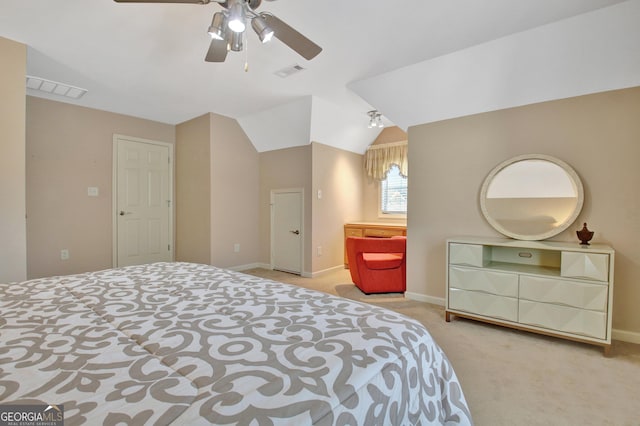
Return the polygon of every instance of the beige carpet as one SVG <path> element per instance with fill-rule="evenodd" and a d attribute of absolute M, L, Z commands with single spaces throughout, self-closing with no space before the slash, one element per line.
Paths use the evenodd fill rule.
<path fill-rule="evenodd" d="M 452 363 L 461 383 L 476 425 L 640 425 L 640 345 L 614 341 L 611 357 L 605 358 L 600 347 L 558 339 L 457 318 L 446 324 L 443 307 L 405 299 L 401 294 L 365 295 L 351 283 L 348 270 L 340 270 L 312 279 L 265 269 L 253 269 L 243 272 L 386 307 L 421 321 L 444 350 Z"/>

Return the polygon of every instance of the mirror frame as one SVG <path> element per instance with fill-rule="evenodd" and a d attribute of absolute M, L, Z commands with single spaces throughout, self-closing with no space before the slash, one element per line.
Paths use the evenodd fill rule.
<path fill-rule="evenodd" d="M 482 185 L 480 193 L 480 204 L 483 215 L 490 225 L 497 231 L 506 236 L 520 240 L 543 240 L 557 235 L 564 231 L 575 222 L 581 212 L 584 202 L 584 190 L 583 185 L 579 177 L 573 168 L 566 163 L 552 156 L 541 154 L 524 154 L 506 160 L 494 167 L 485 179 Z M 516 233 L 505 228 L 490 216 L 486 204 L 486 197 L 489 186 L 497 174 L 508 166 L 526 160 L 539 160 L 548 161 L 562 168 L 567 174 L 575 186 L 578 200 L 573 212 L 567 219 L 558 226 L 544 233 L 532 235 Z"/>

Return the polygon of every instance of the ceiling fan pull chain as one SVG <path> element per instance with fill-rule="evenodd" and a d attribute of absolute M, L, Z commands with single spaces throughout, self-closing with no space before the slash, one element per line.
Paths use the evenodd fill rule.
<path fill-rule="evenodd" d="M 247 72 L 248 72 L 249 67 L 248 58 L 248 54 L 249 46 L 246 34 L 246 32 L 244 32 L 243 35 L 243 39 L 244 39 L 243 43 L 245 47 L 245 56 L 244 71 Z"/>

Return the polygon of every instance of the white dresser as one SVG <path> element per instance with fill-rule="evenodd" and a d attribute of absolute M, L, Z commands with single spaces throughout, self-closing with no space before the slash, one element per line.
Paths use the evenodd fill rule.
<path fill-rule="evenodd" d="M 614 250 L 609 246 L 594 244 L 585 247 L 578 243 L 527 241 L 518 240 L 464 237 L 447 240 L 447 265 L 446 322 L 450 321 L 452 313 L 459 316 L 506 326 L 603 346 L 607 356 L 611 343 L 611 329 L 614 265 Z"/>

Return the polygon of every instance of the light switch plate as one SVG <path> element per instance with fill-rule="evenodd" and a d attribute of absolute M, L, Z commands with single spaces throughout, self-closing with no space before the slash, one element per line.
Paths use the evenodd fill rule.
<path fill-rule="evenodd" d="M 88 196 L 92 197 L 96 197 L 99 195 L 99 191 L 98 187 L 88 187 Z"/>

